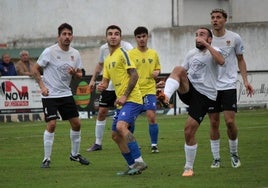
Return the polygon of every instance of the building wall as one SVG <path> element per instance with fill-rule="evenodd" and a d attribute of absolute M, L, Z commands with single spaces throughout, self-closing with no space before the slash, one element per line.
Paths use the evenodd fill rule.
<path fill-rule="evenodd" d="M 195 46 L 195 32 L 199 26 L 181 26 L 183 27 L 169 28 L 163 28 L 155 29 L 152 33 L 152 46 L 158 51 L 162 65 L 162 73 L 168 73 L 172 70 L 175 65 L 181 65 L 187 52 Z M 256 23 L 237 23 L 227 24 L 227 29 L 231 30 L 238 33 L 242 38 L 245 48 L 244 56 L 246 61 L 248 70 L 255 71 L 259 71 L 268 70 L 268 53 L 268 22 L 260 22 Z M 208 25 L 201 25 L 204 26 L 211 27 Z"/>
<path fill-rule="evenodd" d="M 5 43 L 9 43 L 11 47 L 16 47 L 20 42 L 24 42 L 28 40 L 39 40 L 35 45 L 42 45 L 46 39 L 56 38 L 57 32 L 57 28 L 62 22 L 67 22 L 74 26 L 74 35 L 80 37 L 89 37 L 104 36 L 106 27 L 111 24 L 118 24 L 122 29 L 124 35 L 132 35 L 135 28 L 140 25 L 145 25 L 151 30 L 158 28 L 168 28 L 174 26 L 209 24 L 209 12 L 214 8 L 224 8 L 230 15 L 230 22 L 253 22 L 268 21 L 268 13 L 266 9 L 268 6 L 268 0 L 255 0 L 253 1 L 245 0 L 155 0 L 65 0 L 1 0 L 0 3 L 0 44 Z"/>

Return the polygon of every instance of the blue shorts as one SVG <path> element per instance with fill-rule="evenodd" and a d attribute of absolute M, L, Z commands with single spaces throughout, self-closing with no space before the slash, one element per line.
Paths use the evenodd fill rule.
<path fill-rule="evenodd" d="M 150 94 L 149 95 L 145 95 L 143 98 L 143 111 L 151 110 L 156 111 L 157 107 L 156 106 L 157 101 L 156 99 L 156 95 Z"/>
<path fill-rule="evenodd" d="M 143 108 L 143 105 L 131 102 L 126 102 L 121 109 L 116 109 L 115 114 L 113 119 L 112 128 L 113 131 L 117 131 L 116 126 L 118 121 L 123 121 L 127 123 L 129 124 L 127 125 L 134 125 L 134 123 L 137 117 L 141 112 Z"/>

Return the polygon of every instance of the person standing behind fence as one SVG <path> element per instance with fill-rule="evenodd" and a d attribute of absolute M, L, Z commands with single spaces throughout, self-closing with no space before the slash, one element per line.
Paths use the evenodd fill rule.
<path fill-rule="evenodd" d="M 129 51 L 129 56 L 135 64 L 139 75 L 139 80 L 138 82 L 143 99 L 144 111 L 146 111 L 146 115 L 148 120 L 149 128 L 149 132 L 151 144 L 151 153 L 159 153 L 158 146 L 158 135 L 159 129 L 158 125 L 156 121 L 156 102 L 157 104 L 156 95 L 156 78 L 158 77 L 161 68 L 158 55 L 156 51 L 152 49 L 148 48 L 147 44 L 148 40 L 148 28 L 141 26 L 135 29 L 134 34 L 137 43 L 137 47 Z"/>
<path fill-rule="evenodd" d="M 16 64 L 16 66 L 17 74 L 23 76 L 28 76 L 32 77 L 33 75 L 33 70 L 34 62 L 30 60 L 29 53 L 27 50 L 23 50 L 19 53 L 20 59 Z M 18 121 L 30 121 L 29 115 L 27 114 L 25 114 L 24 117 L 24 119 L 22 115 L 18 115 Z M 33 121 L 41 120 L 41 118 L 39 114 L 33 114 Z"/>
<path fill-rule="evenodd" d="M 58 42 L 55 44 L 47 48 L 43 51 L 33 69 L 34 76 L 41 90 L 43 107 L 46 123 L 47 121 L 47 126 L 43 136 L 44 148 L 44 158 L 41 165 L 41 168 L 49 168 L 50 166 L 51 156 L 57 119 L 59 119 L 58 111 L 61 116 L 62 120 L 68 120 L 71 126 L 70 133 L 71 147 L 70 160 L 78 162 L 84 165 L 89 165 L 89 161 L 80 155 L 81 131 L 81 122 L 79 118 L 78 110 L 74 100 L 70 85 L 72 78 L 79 79 L 82 77 L 82 63 L 79 51 L 70 46 L 73 38 L 73 27 L 65 22 L 58 27 Z M 41 78 L 40 72 L 42 67 L 43 69 L 43 77 Z"/>
<path fill-rule="evenodd" d="M 8 53 L 4 53 L 3 55 L 2 53 L 2 58 L 0 62 L 0 76 L 17 76 L 17 74 L 15 66 L 13 62 L 11 62 L 11 58 L 9 54 Z M 6 121 L 8 122 L 12 122 L 11 117 L 11 115 L 6 115 Z M 5 121 L 3 115 L 0 116 L 0 121 L 3 122 Z"/>

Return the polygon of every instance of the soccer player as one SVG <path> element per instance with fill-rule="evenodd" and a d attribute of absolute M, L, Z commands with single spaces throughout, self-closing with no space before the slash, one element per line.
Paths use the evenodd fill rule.
<path fill-rule="evenodd" d="M 109 108 L 114 108 L 114 103 L 116 99 L 116 96 L 112 82 L 110 82 L 108 88 L 102 92 L 101 93 L 99 99 L 99 105 L 98 114 L 95 127 L 95 142 L 92 146 L 87 149 L 87 151 L 95 151 L 102 150 L 102 145 L 103 135 L 106 123 L 106 118 Z M 89 85 L 90 89 L 93 90 L 95 85 L 95 82 L 98 76 L 102 71 L 103 69 L 103 65 L 105 57 L 109 54 L 109 47 L 107 43 L 105 43 L 100 47 L 99 62 L 96 66 L 95 70 L 91 78 Z M 121 40 L 120 45 L 124 50 L 129 50 L 133 48 L 131 44 L 127 42 Z"/>
<path fill-rule="evenodd" d="M 135 28 L 134 35 L 137 43 L 137 47 L 130 51 L 129 54 L 130 57 L 135 64 L 139 75 L 139 81 L 138 81 L 140 89 L 143 99 L 144 111 L 146 111 L 146 115 L 148 120 L 149 126 L 149 132 L 151 140 L 151 153 L 159 153 L 158 146 L 158 136 L 159 128 L 156 119 L 156 79 L 160 72 L 161 67 L 159 62 L 159 58 L 157 53 L 155 50 L 148 48 L 147 44 L 148 38 L 148 29 L 142 26 Z"/>
<path fill-rule="evenodd" d="M 202 27 L 196 31 L 196 47 L 188 52 L 182 65 L 175 67 L 166 82 L 164 90 L 167 102 L 175 91 L 176 91 L 183 102 L 189 106 L 188 118 L 187 118 L 184 130 L 185 142 L 184 148 L 186 160 L 182 176 L 186 177 L 194 175 L 193 167 L 197 150 L 197 142 L 195 136 L 197 130 L 206 114 L 210 109 L 217 97 L 216 83 L 217 65 L 223 65 L 225 62 L 220 50 L 211 46 L 212 36 L 210 29 Z"/>
<path fill-rule="evenodd" d="M 115 102 L 117 107 L 112 126 L 112 138 L 119 148 L 128 165 L 127 171 L 123 172 L 119 172 L 118 175 L 130 175 L 139 174 L 148 167 L 147 166 L 142 157 L 136 140 L 132 133 L 129 130 L 129 126 L 134 126 L 135 118 L 140 114 L 143 107 L 142 102 L 142 98 L 141 93 L 139 89 L 138 80 L 138 74 L 134 63 L 130 61 L 130 59 L 127 53 L 124 49 L 120 47 L 121 35 L 121 28 L 115 25 L 109 25 L 106 30 L 106 37 L 109 48 L 109 54 L 106 58 L 104 62 L 104 66 L 102 82 L 97 85 L 97 90 L 100 91 L 107 89 L 110 80 L 111 80 L 115 89 L 116 97 L 117 97 Z"/>
<path fill-rule="evenodd" d="M 44 146 L 44 158 L 41 165 L 41 168 L 49 168 L 51 159 L 52 147 L 54 141 L 54 137 L 56 125 L 56 120 L 59 119 L 58 112 L 60 113 L 62 120 L 69 120 L 71 127 L 70 132 L 71 146 L 70 161 L 76 161 L 84 165 L 88 165 L 90 162 L 79 154 L 81 138 L 81 125 L 77 108 L 72 95 L 72 92 L 69 86 L 72 78 L 82 78 L 82 63 L 80 53 L 74 48 L 70 47 L 73 37 L 73 27 L 65 22 L 58 27 L 58 42 L 55 44 L 47 48 L 43 51 L 33 69 L 35 79 L 39 85 L 42 93 L 42 101 L 45 119 L 47 126 L 43 136 Z M 40 72 L 41 67 L 43 70 L 43 76 L 41 79 Z"/>
<path fill-rule="evenodd" d="M 237 95 L 236 91 L 237 71 L 237 64 L 240 71 L 243 81 L 245 87 L 247 91 L 248 95 L 252 96 L 254 91 L 247 78 L 247 70 L 245 61 L 243 55 L 244 48 L 243 43 L 241 38 L 238 34 L 224 28 L 227 21 L 227 13 L 222 9 L 215 9 L 210 13 L 211 17 L 211 21 L 213 36 L 212 45 L 220 48 L 223 50 L 225 59 L 225 66 L 218 67 L 218 75 L 216 84 L 218 92 L 217 102 L 215 104 L 215 109 L 213 113 L 209 113 L 210 123 L 211 127 L 210 132 L 210 137 L 211 149 L 213 157 L 213 161 L 210 168 L 220 168 L 220 134 L 219 130 L 220 120 L 220 112 L 224 111 L 223 112 L 224 117 L 227 128 L 227 134 L 229 138 L 229 145 L 231 160 L 231 164 L 233 168 L 238 168 L 241 164 L 240 159 L 238 155 L 238 132 L 237 127 L 235 123 L 235 114 L 237 111 Z"/>

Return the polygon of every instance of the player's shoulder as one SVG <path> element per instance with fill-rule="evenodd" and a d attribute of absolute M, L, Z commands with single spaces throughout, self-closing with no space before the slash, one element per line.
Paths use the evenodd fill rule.
<path fill-rule="evenodd" d="M 123 41 L 120 42 L 120 46 L 126 50 L 128 51 L 129 50 L 133 49 L 133 48 L 132 44 L 126 41 L 121 40 Z"/>
<path fill-rule="evenodd" d="M 155 49 L 149 48 L 148 47 L 148 52 L 153 54 L 157 54 L 157 51 Z"/>
<path fill-rule="evenodd" d="M 109 48 L 108 45 L 107 41 L 106 43 L 101 45 L 100 48 L 100 50 L 104 50 Z"/>
<path fill-rule="evenodd" d="M 235 38 L 239 37 L 240 39 L 240 35 L 237 33 L 233 31 L 229 30 L 226 29 L 226 35 L 227 35 L 231 36 Z"/>

